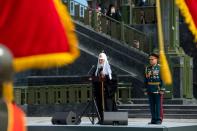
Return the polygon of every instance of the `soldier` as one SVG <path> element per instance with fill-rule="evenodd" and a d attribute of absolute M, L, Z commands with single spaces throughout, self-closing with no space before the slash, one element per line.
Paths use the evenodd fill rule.
<path fill-rule="evenodd" d="M 2 45 L 0 43 L 0 130 L 3 131 L 26 131 L 25 122 L 25 116 L 22 110 L 14 103 L 13 98 L 13 85 L 12 87 L 13 79 L 13 75 L 14 73 L 12 65 L 12 56 L 8 49 Z"/>
<path fill-rule="evenodd" d="M 150 66 L 147 66 L 145 72 L 145 94 L 147 94 L 149 99 L 150 109 L 152 118 L 150 123 L 148 124 L 160 124 L 162 123 L 163 115 L 163 109 L 162 105 L 163 99 L 163 95 L 165 90 L 166 89 L 162 87 L 162 82 L 160 69 L 160 65 L 158 64 L 158 60 L 159 56 L 157 54 L 153 53 L 149 55 L 149 60 Z"/>

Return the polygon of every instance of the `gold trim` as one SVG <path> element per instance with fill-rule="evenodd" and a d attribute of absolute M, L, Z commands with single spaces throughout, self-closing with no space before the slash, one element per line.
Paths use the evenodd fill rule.
<path fill-rule="evenodd" d="M 24 57 L 19 58 L 15 59 L 13 65 L 14 63 L 14 70 L 17 72 L 23 71 L 24 70 L 33 68 L 42 69 L 53 67 L 57 67 L 74 62 L 75 59 L 73 58 L 72 54 L 68 53 L 55 53 L 53 54 L 39 55 Z M 43 62 L 44 61 L 46 62 Z"/>
<path fill-rule="evenodd" d="M 12 102 L 6 102 L 8 111 L 8 127 L 7 131 L 13 131 L 13 107 Z"/>
<path fill-rule="evenodd" d="M 148 85 L 160 85 L 160 82 L 148 82 Z"/>
<path fill-rule="evenodd" d="M 11 82 L 4 82 L 3 85 L 3 99 L 7 100 L 5 101 L 8 102 L 12 102 L 14 100 L 13 89 L 13 83 Z"/>
<path fill-rule="evenodd" d="M 197 42 L 197 28 L 194 22 L 191 14 L 188 8 L 186 2 L 185 4 L 185 0 L 176 0 L 176 3 L 177 5 L 180 9 L 182 15 L 184 16 L 185 20 L 185 21 L 188 25 L 190 30 L 194 36 L 194 41 Z"/>

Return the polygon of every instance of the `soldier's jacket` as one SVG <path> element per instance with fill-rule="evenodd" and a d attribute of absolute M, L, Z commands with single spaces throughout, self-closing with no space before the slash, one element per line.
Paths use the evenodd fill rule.
<path fill-rule="evenodd" d="M 161 65 L 157 64 L 154 66 L 147 66 L 145 72 L 145 91 L 149 93 L 157 93 L 161 90 L 165 90 L 162 86 L 162 81 L 160 73 L 160 66 Z"/>
<path fill-rule="evenodd" d="M 9 102 L 11 103 L 6 102 L 0 98 L 0 131 L 27 131 L 25 124 L 25 115 L 21 109 L 14 103 Z"/>

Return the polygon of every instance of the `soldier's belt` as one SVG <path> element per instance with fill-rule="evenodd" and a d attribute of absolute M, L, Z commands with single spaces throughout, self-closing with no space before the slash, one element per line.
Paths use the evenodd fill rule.
<path fill-rule="evenodd" d="M 148 82 L 148 85 L 160 85 L 160 82 Z"/>

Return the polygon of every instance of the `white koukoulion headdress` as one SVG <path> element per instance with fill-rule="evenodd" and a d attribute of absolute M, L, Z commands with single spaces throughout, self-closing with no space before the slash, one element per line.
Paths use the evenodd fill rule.
<path fill-rule="evenodd" d="M 98 76 L 98 72 L 100 68 L 103 68 L 102 71 L 104 75 L 109 75 L 109 78 L 111 81 L 112 77 L 112 73 L 111 68 L 107 59 L 107 57 L 105 53 L 100 53 L 98 57 L 97 70 L 96 68 L 95 76 Z M 101 64 L 99 63 L 99 59 L 103 59 L 104 60 L 104 64 Z"/>

